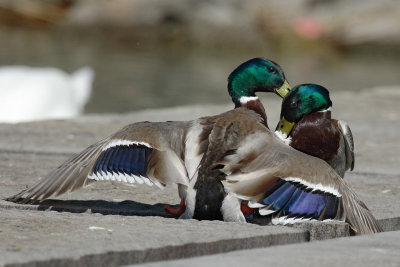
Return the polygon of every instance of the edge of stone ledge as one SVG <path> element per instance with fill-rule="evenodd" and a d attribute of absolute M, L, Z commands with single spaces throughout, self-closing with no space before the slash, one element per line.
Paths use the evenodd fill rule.
<path fill-rule="evenodd" d="M 111 207 L 100 201 L 69 201 L 51 200 L 42 204 L 19 204 L 0 199 L 0 208 L 9 209 L 48 211 L 68 212 L 77 213 L 100 213 L 104 215 L 115 215 L 138 216 L 157 216 L 173 218 L 164 211 L 164 204 L 161 203 L 153 205 L 149 205 L 140 203 L 135 207 L 135 203 L 131 204 L 122 202 L 113 204 L 118 204 Z M 304 222 L 288 226 L 294 228 L 303 229 L 309 232 L 309 241 L 322 240 L 350 236 L 350 229 L 348 224 L 344 222 L 333 222 Z M 396 231 L 400 230 L 400 217 L 381 218 L 377 220 L 385 232 L 388 231 Z M 263 224 L 254 221 L 255 224 Z M 73 205 L 68 202 L 74 202 Z"/>
<path fill-rule="evenodd" d="M 169 245 L 163 247 L 139 250 L 108 251 L 96 254 L 90 253 L 77 258 L 67 256 L 63 258 L 50 258 L 45 260 L 24 262 L 7 263 L 3 266 L 64 266 L 85 266 L 89 265 L 104 266 L 112 266 L 150 262 L 178 259 L 222 253 L 239 250 L 258 248 L 319 240 L 323 240 L 349 236 L 349 224 L 342 222 L 304 222 L 288 227 L 288 232 L 275 234 L 269 232 L 264 235 L 260 235 L 253 237 L 247 237 L 227 240 L 223 239 L 211 242 L 193 242 L 177 245 Z M 6 209 L 35 210 L 47 211 L 47 209 L 39 209 L 40 205 L 17 204 L 0 199 L 0 208 Z M 392 217 L 378 220 L 385 231 L 392 231 L 400 229 L 400 217 Z M 141 215 L 139 211 L 135 214 L 126 214 L 116 211 L 108 211 L 106 207 L 102 212 L 106 212 L 106 214 Z M 95 213 L 97 209 L 93 209 L 84 211 L 90 213 Z M 70 210 L 56 210 L 61 211 L 70 212 Z M 158 213 L 153 211 L 150 216 Z M 80 209 L 74 212 L 82 212 Z"/>
<path fill-rule="evenodd" d="M 73 257 L 57 258 L 39 261 L 35 261 L 16 263 L 10 263 L 3 265 L 9 267 L 29 267 L 33 266 L 37 267 L 46 266 L 116 266 L 168 260 L 189 258 L 199 256 L 211 255 L 239 250 L 248 249 L 260 248 L 272 246 L 282 245 L 307 242 L 307 231 L 299 231 L 295 232 L 263 235 L 245 238 L 213 241 L 215 242 L 188 243 L 181 245 L 174 246 L 170 245 L 164 247 L 141 250 L 109 251 L 97 254 L 88 254 L 77 258 Z"/>
<path fill-rule="evenodd" d="M 384 231 L 384 232 L 393 231 L 400 231 L 400 217 L 392 217 L 390 218 L 386 218 L 378 219 L 378 222 Z"/>
<path fill-rule="evenodd" d="M 19 204 L 0 199 L 0 208 L 9 209 L 40 211 L 54 211 L 61 212 L 84 213 L 100 213 L 104 215 L 115 215 L 138 216 L 151 216 L 172 217 L 163 210 L 164 204 L 149 205 L 143 204 L 143 207 L 117 205 L 107 206 L 108 203 L 106 203 L 99 201 L 76 201 L 72 204 L 68 201 L 51 200 L 42 204 Z M 309 233 L 308 241 L 321 240 L 349 236 L 349 224 L 342 222 L 304 222 L 287 226 L 303 230 Z M 250 223 L 261 225 L 265 223 L 259 222 L 256 220 Z M 386 222 L 389 226 L 390 221 Z"/>
<path fill-rule="evenodd" d="M 251 236 L 236 238 L 221 239 L 209 242 L 205 241 L 196 242 L 196 241 L 178 244 L 168 244 L 158 247 L 153 247 L 142 249 L 132 248 L 131 250 L 127 248 L 116 250 L 110 250 L 102 252 L 90 252 L 78 256 L 70 255 L 51 257 L 47 259 L 35 260 L 30 260 L 18 259 L 13 262 L 0 262 L 0 266 L 16 267 L 29 266 L 115 266 L 178 259 L 200 256 L 211 255 L 246 249 L 250 249 L 289 244 L 302 243 L 309 241 L 309 237 L 308 232 L 302 229 L 294 229 L 288 228 L 283 230 L 280 226 L 280 230 L 275 232 L 270 226 L 267 231 Z"/>
<path fill-rule="evenodd" d="M 309 233 L 309 237 L 310 241 L 321 240 L 332 239 L 342 237 L 346 237 L 350 236 L 350 228 L 348 223 L 342 222 L 323 222 L 317 221 L 319 222 L 304 222 L 293 225 L 293 228 L 301 229 L 305 230 Z"/>

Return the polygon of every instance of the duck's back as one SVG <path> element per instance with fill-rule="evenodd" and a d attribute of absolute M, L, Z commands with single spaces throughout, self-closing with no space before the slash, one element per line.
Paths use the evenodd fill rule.
<path fill-rule="evenodd" d="M 266 128 L 263 124 L 263 118 L 255 112 L 244 108 L 237 108 L 217 116 L 201 118 L 199 123 L 203 125 L 204 132 L 203 135 L 208 136 L 208 143 L 203 152 L 204 154 L 200 163 L 198 174 L 194 187 L 196 191 L 195 202 L 195 208 L 193 214 L 193 218 L 201 220 L 229 220 L 224 217 L 223 202 L 227 202 L 225 199 L 227 195 L 222 182 L 227 174 L 220 170 L 224 166 L 219 164 L 226 156 L 236 153 L 242 143 L 248 135 L 258 130 L 265 132 Z M 244 216 L 240 214 L 235 216 Z"/>

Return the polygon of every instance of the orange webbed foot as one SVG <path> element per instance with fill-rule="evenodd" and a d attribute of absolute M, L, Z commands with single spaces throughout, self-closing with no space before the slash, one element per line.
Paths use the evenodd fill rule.
<path fill-rule="evenodd" d="M 248 203 L 241 203 L 241 210 L 244 215 L 248 215 L 253 214 L 255 213 L 257 209 L 251 208 L 246 204 Z"/>
<path fill-rule="evenodd" d="M 166 212 L 176 216 L 176 217 L 180 217 L 178 216 L 182 215 L 186 208 L 185 201 L 182 199 L 179 205 L 179 207 L 178 209 L 174 209 L 172 206 L 168 205 L 165 206 L 165 208 Z"/>

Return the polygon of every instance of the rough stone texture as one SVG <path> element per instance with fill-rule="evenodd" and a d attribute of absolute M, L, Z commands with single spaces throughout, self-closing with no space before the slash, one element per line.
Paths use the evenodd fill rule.
<path fill-rule="evenodd" d="M 164 203 L 173 204 L 180 202 L 175 188 L 160 189 L 146 186 L 132 186 L 116 182 L 96 182 L 85 188 L 44 202 L 39 205 L 21 205 L 0 200 L 0 265 L 11 264 L 70 266 L 75 265 L 117 265 L 197 256 L 243 249 L 314 240 L 326 239 L 348 235 L 348 225 L 341 223 L 309 223 L 291 227 L 260 226 L 251 224 L 230 224 L 222 222 L 200 222 L 192 220 L 185 221 L 159 217 L 168 215 L 163 210 Z M 174 120 L 186 120 L 230 110 L 231 105 L 219 106 L 198 106 L 144 111 L 120 115 L 90 115 L 67 121 L 49 121 L 20 124 L 0 124 L 0 199 L 5 198 L 37 182 L 51 169 L 56 167 L 74 153 L 112 133 L 128 123 L 145 120 L 155 121 Z M 400 231 L 400 208 L 398 201 L 400 194 L 400 146 L 398 141 L 400 105 L 400 88 L 394 87 L 333 94 L 333 117 L 348 121 L 352 129 L 356 147 L 356 161 L 355 170 L 347 174 L 345 178 L 372 211 L 386 231 Z M 384 263 L 392 264 L 392 250 L 383 243 L 391 244 L 399 234 L 394 233 L 351 239 L 299 245 L 294 246 L 293 251 L 300 251 L 292 258 L 288 258 L 288 264 L 297 260 L 304 265 L 309 261 L 314 264 L 325 260 L 328 265 L 338 260 L 336 256 L 327 256 L 335 246 L 344 247 L 342 261 L 361 265 L 365 262 L 362 255 L 373 254 Z M 267 98 L 263 101 L 267 110 L 270 128 L 274 128 L 279 116 L 280 103 L 278 98 Z M 270 255 L 279 255 L 270 263 L 275 263 L 284 258 L 285 247 L 267 248 L 264 257 L 257 250 L 250 260 L 265 260 Z M 351 248 L 360 246 L 360 257 L 351 257 L 358 252 Z M 321 251 L 312 254 L 314 247 Z M 91 225 L 105 229 L 90 228 Z M 248 252 L 238 252 L 241 256 Z M 310 252 L 300 253 L 303 249 Z"/>
<path fill-rule="evenodd" d="M 232 105 L 218 106 L 206 106 L 192 106 L 153 110 L 147 110 L 124 114 L 87 115 L 71 120 L 64 120 L 48 121 L 14 124 L 0 124 L 0 151 L 19 152 L 29 152 L 53 154 L 69 154 L 76 153 L 95 142 L 104 138 L 128 124 L 141 121 L 191 120 L 199 117 L 221 113 L 232 108 Z"/>
<path fill-rule="evenodd" d="M 83 214 L 33 211 L 28 212 L 14 209 L 5 210 L 1 209 L 0 224 L 2 228 L 0 232 L 0 265 L 13 264 L 17 266 L 23 265 L 30 266 L 34 265 L 39 266 L 114 266 L 142 262 L 195 256 L 228 251 L 307 241 L 307 232 L 303 230 L 284 227 L 260 226 L 250 224 L 230 223 L 211 221 L 180 220 L 155 217 L 119 216 L 106 216 L 98 214 Z"/>
<path fill-rule="evenodd" d="M 330 239 L 340 237 L 345 237 L 350 235 L 350 231 L 348 223 L 336 222 L 306 222 L 299 224 L 294 224 L 293 227 L 305 230 L 309 233 L 309 237 L 310 241 Z"/>
<path fill-rule="evenodd" d="M 395 232 L 383 233 L 372 235 L 356 237 L 339 238 L 334 240 L 329 240 L 313 242 L 304 244 L 299 244 L 279 246 L 262 249 L 245 250 L 210 256 L 198 257 L 182 260 L 166 261 L 159 263 L 153 263 L 137 265 L 135 266 L 169 266 L 184 267 L 189 266 L 193 267 L 200 266 L 218 266 L 222 267 L 229 266 L 308 266 L 306 267 L 319 266 L 369 266 L 373 267 L 378 266 L 400 266 L 400 260 L 399 256 L 400 246 L 400 231 Z"/>

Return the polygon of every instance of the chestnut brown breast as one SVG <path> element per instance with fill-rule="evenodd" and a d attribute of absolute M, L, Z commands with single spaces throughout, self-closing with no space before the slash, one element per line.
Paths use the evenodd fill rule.
<path fill-rule="evenodd" d="M 318 112 L 306 115 L 295 125 L 291 133 L 292 140 L 290 145 L 294 148 L 308 154 L 322 159 L 328 161 L 336 156 L 340 142 L 340 132 L 337 126 L 337 120 L 331 120 L 331 114 L 330 110 L 325 112 Z"/>

